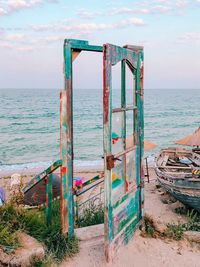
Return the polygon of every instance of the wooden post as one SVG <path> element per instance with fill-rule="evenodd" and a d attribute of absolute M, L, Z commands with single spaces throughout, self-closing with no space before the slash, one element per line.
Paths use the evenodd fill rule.
<path fill-rule="evenodd" d="M 146 175 L 145 175 L 147 178 L 148 184 L 149 182 L 149 175 L 148 162 L 147 157 L 145 157 L 146 169 Z"/>
<path fill-rule="evenodd" d="M 52 189 L 53 175 L 51 172 L 46 178 L 46 219 L 47 225 L 50 225 L 52 221 L 52 207 L 53 193 Z"/>
<path fill-rule="evenodd" d="M 60 105 L 60 118 L 61 140 L 61 157 L 62 161 L 61 176 L 61 218 L 62 230 L 63 234 L 68 233 L 70 237 L 74 237 L 74 212 L 73 189 L 73 132 L 72 128 L 73 122 L 73 116 L 72 103 L 73 99 L 72 94 L 72 50 L 70 44 L 64 43 L 64 67 L 65 87 L 65 91 L 61 92 Z"/>

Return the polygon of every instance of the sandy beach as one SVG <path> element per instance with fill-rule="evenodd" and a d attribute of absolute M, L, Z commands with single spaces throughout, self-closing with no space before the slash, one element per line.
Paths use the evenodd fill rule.
<path fill-rule="evenodd" d="M 162 266 L 167 267 L 171 266 L 182 267 L 198 267 L 200 259 L 200 246 L 194 243 L 191 243 L 185 240 L 177 241 L 157 237 L 157 238 L 144 237 L 139 229 L 136 232 L 134 237 L 127 246 L 121 247 L 112 263 L 106 263 L 104 255 L 104 247 L 103 224 L 100 229 L 100 234 L 93 233 L 91 238 L 80 241 L 80 251 L 76 256 L 69 260 L 63 262 L 60 266 L 63 267 L 73 267 L 77 266 L 90 267 L 102 267 L 106 266 L 123 267 L 153 267 Z M 173 223 L 186 222 L 187 220 L 186 216 L 175 213 L 175 208 L 183 205 L 180 202 L 171 200 L 170 196 L 161 189 L 156 187 L 156 176 L 153 168 L 150 168 L 150 183 L 145 182 L 145 212 L 146 216 L 152 217 L 162 225 L 166 225 L 169 223 Z M 10 178 L 8 176 L 0 179 L 0 186 L 5 188 L 7 198 L 9 198 L 10 186 Z M 88 172 L 76 172 L 75 175 L 89 179 L 99 172 L 90 171 Z M 97 187 L 89 191 L 86 196 L 82 196 L 80 200 L 84 202 L 86 198 L 91 197 L 96 194 L 100 187 Z M 27 174 L 22 176 L 24 185 L 28 183 L 33 176 L 34 175 Z M 79 228 L 76 232 L 79 237 Z"/>
<path fill-rule="evenodd" d="M 89 240 L 80 241 L 80 252 L 73 258 L 69 261 L 64 262 L 59 266 L 64 267 L 73 267 L 77 266 L 90 267 L 139 267 L 158 267 L 156 266 L 169 267 L 173 266 L 180 267 L 198 267 L 200 259 L 200 246 L 194 243 L 189 242 L 186 240 L 177 241 L 168 239 L 143 237 L 139 228 L 136 232 L 134 237 L 127 246 L 121 247 L 112 263 L 106 263 L 104 255 L 104 247 L 103 226 L 102 228 L 102 235 L 98 237 L 94 237 Z M 186 216 L 176 214 L 174 209 L 183 205 L 177 201 L 175 202 L 171 201 L 170 196 L 161 189 L 156 189 L 156 176 L 154 170 L 150 169 L 150 183 L 145 182 L 145 214 L 152 217 L 162 225 L 166 225 L 169 223 L 173 223 L 186 222 L 187 220 Z"/>

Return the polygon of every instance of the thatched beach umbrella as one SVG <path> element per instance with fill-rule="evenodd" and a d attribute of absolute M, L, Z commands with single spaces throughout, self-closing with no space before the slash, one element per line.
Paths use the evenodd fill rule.
<path fill-rule="evenodd" d="M 195 146 L 199 147 L 200 145 L 200 126 L 199 128 L 195 130 L 196 131 L 191 134 L 187 136 L 186 137 L 176 141 L 175 143 L 180 145 L 191 146 Z"/>
<path fill-rule="evenodd" d="M 146 151 L 154 149 L 157 145 L 147 140 L 144 140 L 144 150 Z"/>
<path fill-rule="evenodd" d="M 144 150 L 146 151 L 154 149 L 157 145 L 147 140 L 144 140 Z M 131 148 L 129 147 L 133 146 L 133 136 L 130 136 L 126 138 L 126 142 L 127 148 Z"/>

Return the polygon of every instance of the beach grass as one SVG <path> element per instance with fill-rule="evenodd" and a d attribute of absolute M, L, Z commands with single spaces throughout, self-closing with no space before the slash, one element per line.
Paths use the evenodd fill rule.
<path fill-rule="evenodd" d="M 17 235 L 17 231 L 18 231 L 22 228 L 21 221 L 17 218 L 21 217 L 22 213 L 21 209 L 17 208 L 14 206 L 10 204 L 6 204 L 1 207 L 0 208 L 0 246 L 4 246 L 5 251 L 11 251 L 19 247 L 19 241 Z"/>
<path fill-rule="evenodd" d="M 59 206 L 59 202 L 53 203 L 52 221 L 52 225 L 46 225 L 45 210 L 43 207 L 41 210 L 35 209 L 28 210 L 15 204 L 11 203 L 6 204 L 0 207 L 0 244 L 4 249 L 5 251 L 9 249 L 12 250 L 16 249 L 20 244 L 17 235 L 17 231 L 23 231 L 27 233 L 41 242 L 45 245 L 46 253 L 46 257 L 44 261 L 51 258 L 52 261 L 58 262 L 62 261 L 66 257 L 70 257 L 78 252 L 78 242 L 76 238 L 71 239 L 67 236 L 64 236 L 61 232 L 60 213 Z"/>
<path fill-rule="evenodd" d="M 179 240 L 183 239 L 184 230 L 185 231 L 195 231 L 200 232 L 200 215 L 198 212 L 191 208 L 186 206 L 184 206 L 175 210 L 179 214 L 186 215 L 186 216 L 188 219 L 189 220 L 185 223 L 173 224 L 169 224 L 167 225 L 167 229 L 165 233 L 166 236 L 171 238 L 175 240 Z"/>
<path fill-rule="evenodd" d="M 142 231 L 142 236 L 156 238 L 158 237 L 163 238 L 167 238 L 172 239 L 178 241 L 183 239 L 185 230 L 186 231 L 193 231 L 200 232 L 200 214 L 196 211 L 193 209 L 186 206 L 182 206 L 184 207 L 178 208 L 176 209 L 176 213 L 187 216 L 187 222 L 183 223 L 168 223 L 166 226 L 166 230 L 162 233 L 158 232 L 155 227 L 153 221 L 149 217 L 145 217 L 143 226 L 140 228 L 144 231 Z"/>
<path fill-rule="evenodd" d="M 77 218 L 76 223 L 78 227 L 83 227 L 100 224 L 104 223 L 104 208 L 103 204 L 99 205 L 96 205 L 92 203 L 92 204 L 89 205 L 89 207 L 85 208 L 82 212 L 80 216 Z"/>
<path fill-rule="evenodd" d="M 149 218 L 145 217 L 144 220 L 144 231 L 146 236 L 151 237 L 152 237 L 152 238 L 156 236 L 156 231 L 154 226 L 153 223 Z"/>
<path fill-rule="evenodd" d="M 178 241 L 182 239 L 183 238 L 183 234 L 186 229 L 184 224 L 168 224 L 167 227 L 166 232 L 165 230 L 164 236 L 175 240 Z"/>

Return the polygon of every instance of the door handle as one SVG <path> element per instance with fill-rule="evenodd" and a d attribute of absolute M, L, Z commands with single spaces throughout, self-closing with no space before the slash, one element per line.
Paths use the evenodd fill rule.
<path fill-rule="evenodd" d="M 109 155 L 106 157 L 107 169 L 108 170 L 112 170 L 110 169 L 114 168 L 115 164 L 115 161 L 122 161 L 122 160 L 116 157 L 113 156 L 115 155 Z"/>
<path fill-rule="evenodd" d="M 116 161 L 123 161 L 121 159 L 117 158 L 114 157 L 114 161 L 118 160 Z"/>

